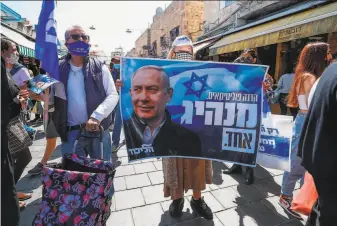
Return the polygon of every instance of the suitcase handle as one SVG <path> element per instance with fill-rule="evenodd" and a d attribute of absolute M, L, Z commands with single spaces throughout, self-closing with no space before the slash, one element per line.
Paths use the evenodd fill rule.
<path fill-rule="evenodd" d="M 76 138 L 76 140 L 78 140 L 82 137 L 83 137 L 91 139 L 98 138 L 98 137 L 94 137 L 88 136 L 83 135 L 83 131 L 86 131 L 86 129 L 85 128 L 85 124 L 83 124 L 80 126 L 80 130 Z M 99 126 L 100 131 L 99 131 L 99 138 L 100 142 L 103 142 L 104 134 L 104 128 L 101 126 Z M 93 131 L 87 131 L 88 132 L 93 133 L 98 131 L 91 132 Z"/>
<path fill-rule="evenodd" d="M 81 137 L 92 139 L 96 139 L 99 137 L 92 137 L 83 135 L 84 130 L 86 130 L 85 128 L 85 124 L 83 124 L 82 126 L 81 124 L 80 130 L 76 138 L 73 148 L 73 153 L 75 153 L 76 148 L 78 141 Z M 99 134 L 100 146 L 101 159 L 103 160 L 103 143 L 104 133 L 104 129 L 100 124 L 99 128 L 100 128 Z M 90 132 L 92 131 L 87 131 Z"/>

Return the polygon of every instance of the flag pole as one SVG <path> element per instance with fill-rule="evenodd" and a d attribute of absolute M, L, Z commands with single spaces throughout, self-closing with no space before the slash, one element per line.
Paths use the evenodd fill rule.
<path fill-rule="evenodd" d="M 49 87 L 45 89 L 44 102 L 43 114 L 44 128 L 45 134 L 47 130 L 48 119 L 49 120 L 48 118 L 49 114 L 48 116 L 49 108 L 49 99 L 50 87 Z M 42 67 L 42 63 L 43 63 L 41 60 L 40 67 L 41 69 Z M 48 72 L 45 73 L 49 76 Z"/>

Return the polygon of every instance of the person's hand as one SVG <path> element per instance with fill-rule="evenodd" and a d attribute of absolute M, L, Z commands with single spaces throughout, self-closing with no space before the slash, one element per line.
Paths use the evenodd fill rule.
<path fill-rule="evenodd" d="M 90 117 L 86 124 L 86 130 L 89 132 L 95 132 L 100 130 L 100 122 L 96 119 L 91 117 L 91 119 Z"/>
<path fill-rule="evenodd" d="M 25 89 L 24 90 L 20 90 L 18 95 L 19 95 L 20 98 L 18 99 L 23 98 L 25 101 L 29 96 L 29 91 Z"/>
<path fill-rule="evenodd" d="M 269 90 L 270 90 L 271 84 L 263 81 L 262 83 L 263 91 L 266 92 Z"/>
<path fill-rule="evenodd" d="M 123 86 L 123 84 L 121 80 L 119 79 L 117 79 L 115 85 L 117 90 L 119 90 L 119 88 Z"/>

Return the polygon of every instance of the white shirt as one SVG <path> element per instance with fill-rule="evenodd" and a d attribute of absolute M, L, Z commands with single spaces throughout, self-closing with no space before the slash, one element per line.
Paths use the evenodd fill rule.
<path fill-rule="evenodd" d="M 318 78 L 313 85 L 310 91 L 308 98 L 308 108 L 309 108 L 311 101 L 313 97 L 318 83 L 320 79 L 321 78 Z"/>
<path fill-rule="evenodd" d="M 80 125 L 87 122 L 88 118 L 87 112 L 86 97 L 84 78 L 82 67 L 77 67 L 70 63 L 71 69 L 69 75 L 67 88 L 68 110 L 68 126 Z M 106 93 L 106 97 L 104 101 L 100 104 L 90 117 L 94 118 L 100 121 L 100 122 L 110 114 L 118 103 L 119 97 L 117 92 L 115 86 L 113 79 L 107 66 L 103 64 L 102 69 L 102 75 L 103 85 Z"/>
<path fill-rule="evenodd" d="M 17 86 L 21 86 L 25 85 L 25 82 L 31 79 L 30 75 L 28 71 L 28 69 L 23 67 L 24 68 L 19 69 L 12 77 L 15 82 Z M 10 72 L 10 69 L 6 69 L 9 70 Z"/>

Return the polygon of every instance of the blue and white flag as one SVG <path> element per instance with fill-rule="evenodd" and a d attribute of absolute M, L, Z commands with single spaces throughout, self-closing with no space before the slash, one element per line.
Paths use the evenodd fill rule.
<path fill-rule="evenodd" d="M 55 18 L 55 11 L 56 5 L 55 1 L 51 0 L 43 0 L 42 7 L 39 18 L 36 34 L 35 52 L 36 58 L 42 61 L 42 68 L 52 77 L 57 80 L 59 80 L 59 71 L 58 56 L 58 52 L 57 45 L 58 47 L 57 30 L 57 24 Z"/>

